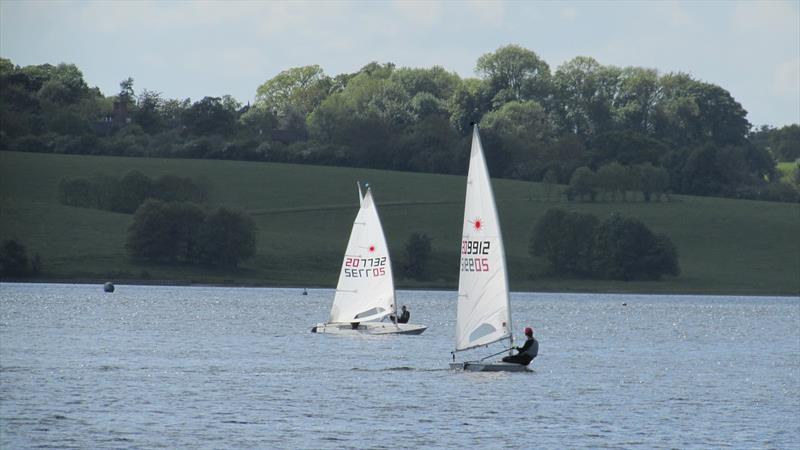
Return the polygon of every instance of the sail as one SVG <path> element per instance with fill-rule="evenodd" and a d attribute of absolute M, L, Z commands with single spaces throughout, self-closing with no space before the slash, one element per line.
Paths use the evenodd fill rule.
<path fill-rule="evenodd" d="M 499 221 L 492 189 L 477 126 L 475 124 L 473 134 L 467 183 L 461 250 L 458 305 L 455 346 L 456 350 L 463 350 L 492 343 L 511 336 L 510 311 L 506 262 Z"/>
<path fill-rule="evenodd" d="M 388 248 L 372 194 L 368 187 L 353 225 L 345 254 L 334 300 L 330 314 L 329 322 L 360 322 L 380 319 L 394 311 L 395 302 L 393 277 Z"/>

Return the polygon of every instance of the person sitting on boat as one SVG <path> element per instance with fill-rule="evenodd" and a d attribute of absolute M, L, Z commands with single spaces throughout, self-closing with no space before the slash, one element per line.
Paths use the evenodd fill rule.
<path fill-rule="evenodd" d="M 403 305 L 401 309 L 402 309 L 401 313 L 397 319 L 398 324 L 399 323 L 403 323 L 404 324 L 409 322 L 410 318 L 410 313 L 405 305 Z"/>
<path fill-rule="evenodd" d="M 516 355 L 503 357 L 501 361 L 505 362 L 527 365 L 538 355 L 538 349 L 539 345 L 537 340 L 533 336 L 533 331 L 531 327 L 525 327 L 524 332 L 527 339 L 522 347 L 512 347 L 519 352 Z"/>

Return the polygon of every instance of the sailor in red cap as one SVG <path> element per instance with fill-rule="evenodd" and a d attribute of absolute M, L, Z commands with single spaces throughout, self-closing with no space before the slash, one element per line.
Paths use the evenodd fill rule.
<path fill-rule="evenodd" d="M 523 330 L 526 336 L 526 341 L 522 347 L 512 347 L 519 352 L 515 355 L 502 358 L 503 362 L 513 363 L 525 365 L 527 366 L 538 354 L 538 349 L 539 345 L 537 340 L 533 336 L 533 330 L 531 327 L 527 327 Z"/>

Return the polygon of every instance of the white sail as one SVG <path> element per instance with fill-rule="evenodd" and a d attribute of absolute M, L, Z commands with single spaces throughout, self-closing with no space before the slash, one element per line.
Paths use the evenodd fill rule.
<path fill-rule="evenodd" d="M 395 303 L 393 277 L 388 248 L 378 214 L 373 199 L 371 191 L 368 187 L 366 193 L 361 201 L 360 209 L 354 222 L 341 270 L 334 301 L 330 313 L 329 322 L 362 322 L 381 319 L 387 315 L 394 313 Z"/>
<path fill-rule="evenodd" d="M 475 124 L 473 133 L 467 184 L 461 250 L 459 287 L 455 347 L 458 351 L 492 343 L 502 339 L 511 337 L 511 328 L 508 285 L 505 256 L 496 206 L 477 126 Z"/>

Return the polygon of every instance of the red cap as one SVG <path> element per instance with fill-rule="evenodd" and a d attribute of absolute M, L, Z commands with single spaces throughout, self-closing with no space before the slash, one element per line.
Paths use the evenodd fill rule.
<path fill-rule="evenodd" d="M 530 327 L 526 327 L 524 330 L 525 335 L 532 336 L 533 332 L 533 329 Z"/>

